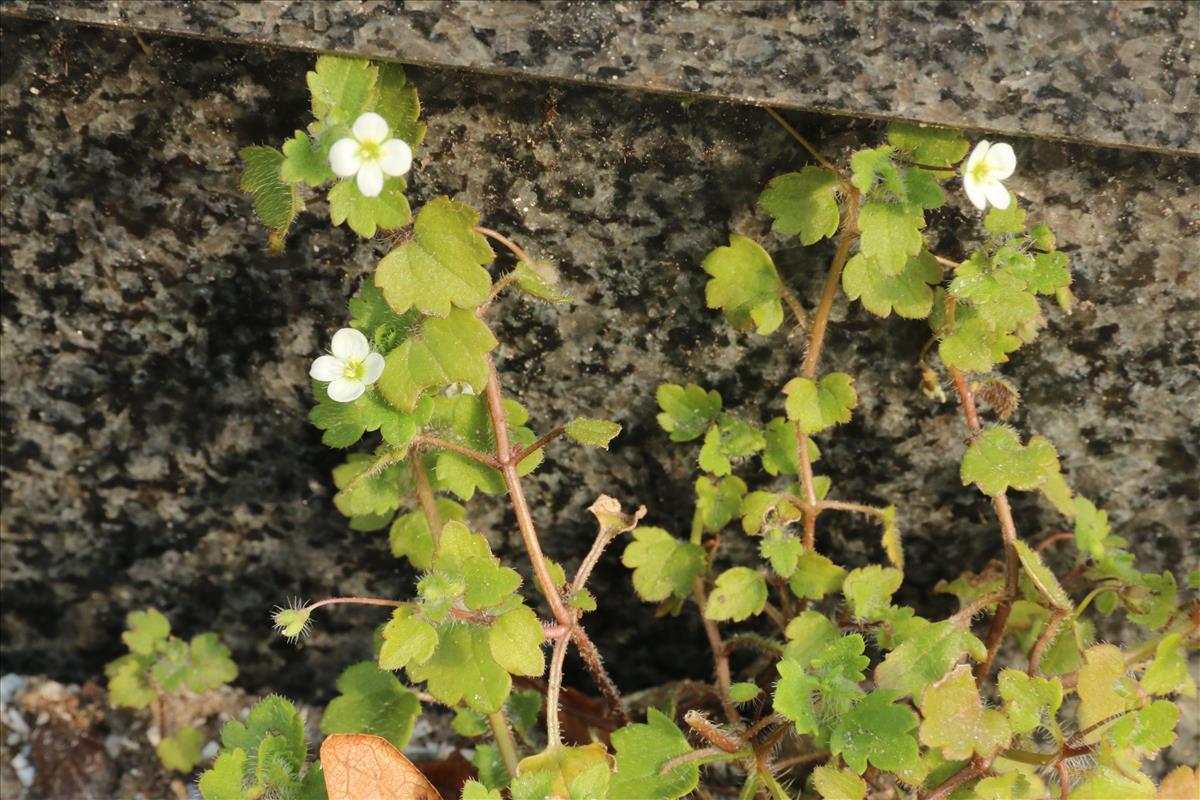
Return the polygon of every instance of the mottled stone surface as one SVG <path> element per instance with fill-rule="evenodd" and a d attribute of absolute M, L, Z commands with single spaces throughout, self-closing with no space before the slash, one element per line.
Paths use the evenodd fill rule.
<path fill-rule="evenodd" d="M 124 612 L 151 604 L 165 608 L 183 634 L 215 628 L 233 645 L 246 689 L 276 688 L 307 699 L 327 695 L 338 670 L 367 653 L 376 613 L 336 612 L 323 616 L 301 653 L 271 637 L 266 612 L 291 595 L 406 594 L 413 576 L 389 555 L 384 535 L 353 533 L 332 506 L 329 470 L 339 461 L 307 423 L 307 366 L 345 319 L 345 301 L 386 246 L 329 226 L 322 203 L 295 228 L 283 257 L 269 258 L 238 181 L 238 148 L 280 141 L 306 119 L 305 55 L 161 38 L 149 52 L 122 33 L 5 20 L 2 67 L 3 285 L 2 645 L 5 668 L 76 680 L 96 675 L 116 653 Z M 798 340 L 737 335 L 704 305 L 700 259 L 732 230 L 761 238 L 807 305 L 818 293 L 830 251 L 771 236 L 753 203 L 769 177 L 805 164 L 805 156 L 760 109 L 568 86 L 414 68 L 430 127 L 411 179 L 414 205 L 443 192 L 479 206 L 487 222 L 557 262 L 578 303 L 565 310 L 506 300 L 501 306 L 500 371 L 542 429 L 579 413 L 616 417 L 627 429 L 608 454 L 557 444 L 528 488 L 549 554 L 573 564 L 594 531 L 584 509 L 600 491 L 650 507 L 650 522 L 684 532 L 691 514 L 692 446 L 670 444 L 654 422 L 657 383 L 696 381 L 720 390 L 735 412 L 765 420 L 781 411 L 780 385 L 798 369 Z M 1080 303 L 1072 316 L 1049 308 L 1047 330 L 1004 369 L 1025 396 L 1014 425 L 1057 442 L 1071 484 L 1104 507 L 1151 568 L 1197 568 L 1195 529 L 1200 520 L 1199 274 L 1196 251 L 1200 164 L 1196 159 L 1014 139 L 1021 168 L 1011 184 L 1070 254 Z M 839 299 L 823 364 L 857 375 L 861 404 L 853 423 L 822 439 L 823 464 L 841 498 L 898 503 L 911 561 L 903 598 L 935 614 L 950 608 L 933 583 L 997 554 L 999 538 L 985 498 L 958 485 L 965 430 L 953 405 L 923 398 L 914 361 L 928 333 L 921 323 L 877 319 Z M 619 681 L 629 688 L 710 671 L 703 637 L 693 619 L 656 620 L 637 604 L 613 551 L 594 579 L 606 613 L 588 619 Z M 877 529 L 855 517 L 823 520 L 819 546 L 850 567 L 881 559 Z M 875 123 L 794 114 L 796 124 L 831 155 L 880 136 Z M 942 253 L 956 257 L 979 231 L 978 216 L 954 190 L 952 204 L 930 220 Z M 508 556 L 520 555 L 514 524 L 497 503 L 479 497 L 469 512 Z M 1032 496 L 1015 501 L 1019 529 L 1032 540 L 1063 528 L 1063 520 Z"/>
<path fill-rule="evenodd" d="M 139 30 L 322 51 L 336 51 L 415 63 L 698 95 L 863 116 L 911 119 L 1010 134 L 1024 133 L 1107 144 L 1200 152 L 1200 96 L 1197 92 L 1200 4 L 1181 2 L 879 2 L 785 2 L 781 0 L 655 1 L 411 0 L 407 2 L 279 0 L 184 0 L 180 2 L 90 2 L 86 0 L 3 0 L 0 10 Z"/>

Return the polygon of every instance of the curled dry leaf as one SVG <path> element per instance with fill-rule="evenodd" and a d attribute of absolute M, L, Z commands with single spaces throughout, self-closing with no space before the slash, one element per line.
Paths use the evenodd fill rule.
<path fill-rule="evenodd" d="M 411 761 L 385 739 L 377 736 L 361 734 L 337 734 L 327 737 L 321 747 L 320 756 L 329 800 L 442 800 L 441 795 Z"/>

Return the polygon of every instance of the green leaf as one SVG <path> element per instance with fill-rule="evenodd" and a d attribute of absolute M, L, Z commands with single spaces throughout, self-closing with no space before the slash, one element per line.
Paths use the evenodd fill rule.
<path fill-rule="evenodd" d="M 514 269 L 513 273 L 516 277 L 516 285 L 521 291 L 530 296 L 552 303 L 566 303 L 573 299 L 558 288 L 559 277 L 557 270 L 552 263 L 545 261 L 531 261 L 520 260 Z"/>
<path fill-rule="evenodd" d="M 1128 749 L 1140 755 L 1150 755 L 1173 744 L 1176 739 L 1175 728 L 1181 715 L 1180 709 L 1176 704 L 1166 700 L 1156 700 L 1138 710 L 1128 714 L 1113 722 L 1105 731 L 1105 740 L 1118 749 Z"/>
<path fill-rule="evenodd" d="M 420 704 L 415 694 L 404 687 L 392 673 L 380 670 L 374 662 L 362 662 L 351 666 L 342 672 L 336 683 L 339 694 L 327 706 L 321 719 L 320 728 L 324 734 L 351 733 L 363 733 L 381 736 L 399 749 L 403 749 L 410 738 L 416 718 L 420 713 Z"/>
<path fill-rule="evenodd" d="M 652 707 L 647 713 L 647 724 L 630 724 L 614 732 L 611 737 L 616 754 L 617 769 L 610 783 L 609 800 L 643 800 L 649 796 L 660 800 L 673 800 L 687 795 L 695 789 L 699 780 L 699 767 L 694 763 L 681 764 L 660 776 L 660 768 L 671 759 L 692 751 L 686 737 L 670 719 Z"/>
<path fill-rule="evenodd" d="M 171 692 L 181 687 L 189 671 L 188 662 L 188 648 L 186 643 L 173 638 L 157 646 L 157 659 L 151 670 L 151 678 L 163 692 Z"/>
<path fill-rule="evenodd" d="M 918 168 L 911 167 L 906 170 L 904 177 L 905 191 L 905 202 L 911 208 L 934 209 L 943 205 L 945 201 L 945 196 L 934 174 Z"/>
<path fill-rule="evenodd" d="M 1067 268 L 1068 258 L 1066 254 L 1060 252 L 1038 253 L 1033 256 L 1033 267 L 1019 274 L 1026 282 L 1029 289 L 1039 294 L 1049 295 L 1069 286 L 1071 282 L 1071 275 Z"/>
<path fill-rule="evenodd" d="M 1196 685 L 1189 672 L 1185 655 L 1186 651 L 1182 634 L 1176 633 L 1165 636 L 1157 645 L 1154 659 L 1141 680 L 1142 687 L 1151 695 L 1166 695 L 1177 693 L 1187 697 L 1195 697 L 1197 692 Z"/>
<path fill-rule="evenodd" d="M 484 397 L 480 395 L 458 395 L 451 397 L 438 397 L 434 399 L 434 411 L 429 428 L 442 434 L 445 438 L 480 452 L 492 454 L 497 450 L 491 417 Z M 477 489 L 490 494 L 504 493 L 507 489 L 502 474 L 497 470 L 451 450 L 430 447 L 429 451 L 434 464 L 435 488 L 452 491 L 463 500 L 469 500 Z M 528 421 L 528 412 L 515 400 L 505 399 L 503 405 L 509 429 L 509 438 L 512 445 L 531 445 L 538 437 L 523 424 Z M 517 466 L 518 475 L 530 474 L 541 462 L 544 453 L 540 448 L 521 460 Z"/>
<path fill-rule="evenodd" d="M 419 406 L 412 414 L 406 414 L 390 407 L 375 390 L 370 388 L 353 402 L 343 403 L 329 399 L 326 384 L 313 381 L 313 392 L 318 403 L 310 410 L 309 418 L 315 427 L 325 431 L 321 443 L 334 448 L 345 448 L 359 441 L 366 431 L 381 431 L 385 441 L 397 448 L 406 447 L 416 434 L 418 427 L 427 421 L 431 405 Z"/>
<path fill-rule="evenodd" d="M 790 173 L 774 178 L 760 196 L 758 202 L 758 207 L 775 219 L 771 230 L 784 235 L 798 235 L 805 246 L 836 234 L 840 218 L 836 195 L 836 175 L 828 169 L 809 165 L 797 173 Z"/>
<path fill-rule="evenodd" d="M 923 250 L 918 256 L 909 257 L 901 271 L 894 275 L 886 274 L 878 264 L 858 253 L 848 261 L 842 276 L 842 286 L 849 300 L 860 300 L 864 308 L 878 316 L 887 318 L 894 309 L 899 316 L 909 319 L 927 318 L 932 308 L 933 292 L 930 287 L 942 281 L 942 269 L 930 253 Z"/>
<path fill-rule="evenodd" d="M 1103 764 L 1088 773 L 1082 783 L 1072 788 L 1069 796 L 1071 800 L 1113 800 L 1118 797 L 1122 800 L 1153 800 L 1156 796 L 1155 786 L 1149 778 L 1137 770 L 1135 761 L 1132 765 L 1119 767 L 1107 764 Z"/>
<path fill-rule="evenodd" d="M 304 207 L 294 186 L 284 183 L 280 173 L 284 160 L 284 154 L 272 147 L 253 146 L 241 149 L 238 154 L 245 165 L 239 185 L 243 191 L 253 194 L 255 210 L 261 222 L 280 238 L 284 235 L 298 212 Z"/>
<path fill-rule="evenodd" d="M 542 696 L 537 690 L 529 690 L 525 691 L 513 691 L 506 702 L 505 707 L 509 721 L 517 730 L 524 731 L 531 729 L 536 725 L 542 706 Z"/>
<path fill-rule="evenodd" d="M 378 667 L 384 670 L 397 670 L 412 664 L 422 664 L 431 657 L 438 643 L 437 633 L 433 626 L 419 617 L 411 607 L 397 607 L 389 621 L 384 627 L 382 633 L 383 642 L 379 650 Z"/>
<path fill-rule="evenodd" d="M 835 372 L 825 375 L 818 382 L 808 378 L 793 378 L 784 386 L 783 391 L 787 396 L 786 407 L 788 418 L 799 423 L 802 430 L 809 434 L 816 433 L 838 424 L 847 423 L 851 418 L 851 410 L 857 406 L 857 395 L 852 385 L 853 380 L 848 374 Z"/>
<path fill-rule="evenodd" d="M 914 162 L 931 166 L 950 167 L 963 159 L 969 149 L 969 144 L 959 131 L 953 129 L 925 126 L 909 123 L 893 122 L 888 125 L 887 133 L 889 143 L 899 149 L 910 153 Z"/>
<path fill-rule="evenodd" d="M 730 475 L 733 466 L 732 459 L 742 458 L 762 449 L 765 443 L 762 433 L 755 427 L 739 420 L 728 414 L 721 414 L 716 424 L 709 428 L 699 455 L 699 463 L 702 469 L 716 475 Z"/>
<path fill-rule="evenodd" d="M 897 569 L 872 565 L 867 567 L 853 570 L 843 579 L 842 591 L 850 607 L 855 621 L 859 623 L 879 620 L 890 605 L 891 598 L 903 581 L 903 573 Z"/>
<path fill-rule="evenodd" d="M 414 567 L 419 570 L 431 569 L 434 547 L 432 532 L 424 512 L 414 512 L 397 517 L 389 532 L 389 541 L 393 555 L 398 558 L 407 557 Z M 465 521 L 466 517 L 465 507 L 452 500 L 438 497 L 435 502 L 439 515 L 443 521 Z"/>
<path fill-rule="evenodd" d="M 676 539 L 663 529 L 644 525 L 633 531 L 634 540 L 628 544 L 622 556 L 622 564 L 634 570 L 633 583 L 638 596 L 647 601 L 654 602 L 664 600 L 671 596 L 685 598 L 691 594 L 693 582 L 705 570 L 705 552 L 701 546 Z"/>
<path fill-rule="evenodd" d="M 502 800 L 502 795 L 499 789 L 490 789 L 483 784 L 473 780 L 469 780 L 462 786 L 462 791 L 461 800 Z"/>
<path fill-rule="evenodd" d="M 414 151 L 424 139 L 426 129 L 425 123 L 419 121 L 421 107 L 416 88 L 408 82 L 403 67 L 398 64 L 388 63 L 379 65 L 378 92 L 378 99 L 374 110 L 385 118 L 390 130 L 390 135 L 406 142 Z"/>
<path fill-rule="evenodd" d="M 963 318 L 965 309 L 960 308 L 958 312 L 960 319 L 951 333 L 945 336 L 939 344 L 939 356 L 946 365 L 956 367 L 966 372 L 986 372 L 991 370 L 994 364 L 1007 362 L 1006 354 L 1020 346 L 1020 340 L 1008 333 L 997 333 L 980 317 L 974 316 Z"/>
<path fill-rule="evenodd" d="M 771 334 L 783 321 L 783 311 L 780 297 L 782 285 L 770 255 L 752 239 L 731 233 L 729 246 L 716 248 L 704 260 L 702 267 L 712 278 L 706 285 L 706 300 L 709 308 L 722 310 L 728 320 L 736 329 L 745 331 L 755 327 L 759 335 Z"/>
<path fill-rule="evenodd" d="M 424 321 L 419 331 L 386 356 L 384 371 L 376 386 L 390 404 L 404 411 L 413 411 L 424 389 L 456 382 L 468 383 L 477 391 L 482 391 L 488 376 L 487 355 L 498 343 L 486 325 L 468 310 L 453 309 L 446 318 L 429 318 Z"/>
<path fill-rule="evenodd" d="M 177 729 L 173 736 L 162 739 L 156 747 L 156 751 L 160 761 L 166 769 L 189 774 L 202 759 L 201 750 L 205 741 L 204 733 L 189 725 Z"/>
<path fill-rule="evenodd" d="M 821 730 L 821 715 L 816 703 L 816 696 L 821 687 L 820 681 L 808 672 L 802 664 L 786 658 L 777 663 L 777 669 L 781 677 L 775 687 L 773 698 L 773 709 L 793 723 L 798 735 L 815 735 Z"/>
<path fill-rule="evenodd" d="M 807 551 L 800 556 L 796 571 L 791 577 L 789 583 L 791 590 L 801 599 L 820 600 L 826 595 L 841 588 L 846 572 L 826 557 L 812 551 Z"/>
<path fill-rule="evenodd" d="M 737 515 L 741 507 L 742 499 L 747 490 L 746 483 L 736 476 L 728 476 L 716 481 L 702 475 L 696 482 L 695 487 L 697 498 L 696 509 L 705 530 L 712 532 L 720 531 Z"/>
<path fill-rule="evenodd" d="M 347 223 L 352 230 L 365 238 L 372 238 L 378 229 L 391 230 L 405 226 L 411 219 L 411 210 L 404 195 L 405 181 L 398 177 L 386 177 L 380 195 L 372 197 L 363 196 L 354 179 L 345 179 L 334 185 L 328 194 L 331 221 L 336 225 Z"/>
<path fill-rule="evenodd" d="M 1054 574 L 1044 563 L 1039 554 L 1022 541 L 1018 540 L 1013 543 L 1026 575 L 1034 584 L 1043 597 L 1054 607 L 1061 610 L 1068 611 L 1073 608 L 1071 601 L 1062 588 Z"/>
<path fill-rule="evenodd" d="M 607 761 L 597 763 L 577 774 L 571 781 L 569 787 L 569 795 L 572 799 L 585 800 L 605 800 L 608 796 L 608 791 L 612 776 L 611 768 Z"/>
<path fill-rule="evenodd" d="M 401 501 L 402 489 L 406 487 L 407 471 L 399 464 L 392 463 L 372 471 L 372 466 L 379 459 L 369 454 L 357 453 L 349 456 L 346 462 L 333 470 L 334 482 L 340 491 L 334 496 L 334 503 L 342 514 L 349 517 L 382 514 L 397 509 Z"/>
<path fill-rule="evenodd" d="M 487 629 L 477 626 L 451 622 L 440 625 L 438 629 L 439 646 L 430 660 L 419 666 L 409 665 L 408 672 L 413 681 L 427 681 L 429 692 L 440 701 L 452 706 L 464 701 L 468 707 L 485 714 L 494 712 L 502 706 L 511 689 L 511 677 L 494 659 L 491 654 Z"/>
<path fill-rule="evenodd" d="M 381 290 L 376 287 L 373 280 L 364 280 L 360 286 L 358 295 L 350 299 L 348 305 L 352 318 L 350 325 L 364 334 L 369 340 L 373 340 L 377 350 L 385 355 L 407 338 L 421 317 L 414 310 L 402 315 L 396 314 L 388 304 Z"/>
<path fill-rule="evenodd" d="M 871 262 L 885 275 L 898 275 L 903 271 L 910 258 L 919 254 L 924 243 L 921 231 L 925 223 L 920 209 L 911 209 L 900 204 L 876 202 L 872 201 L 865 204 L 859 213 L 858 222 L 861 231 L 860 246 L 862 255 Z"/>
<path fill-rule="evenodd" d="M 170 624 L 166 617 L 154 608 L 141 611 L 131 611 L 126 618 L 126 630 L 122 635 L 122 640 L 133 653 L 141 655 L 152 655 L 160 644 L 164 643 L 170 634 Z"/>
<path fill-rule="evenodd" d="M 537 677 L 542 675 L 545 670 L 545 662 L 541 647 L 545 640 L 543 629 L 535 613 L 527 607 L 521 606 L 503 614 L 495 620 L 489 632 L 489 643 L 492 656 L 498 664 L 512 674 Z"/>
<path fill-rule="evenodd" d="M 231 658 L 229 648 L 220 642 L 219 636 L 215 633 L 203 633 L 193 637 L 190 643 L 189 668 L 186 680 L 189 690 L 200 693 L 231 683 L 238 676 L 238 670 Z"/>
<path fill-rule="evenodd" d="M 795 424 L 782 417 L 775 417 L 766 425 L 764 438 L 765 442 L 762 458 L 763 468 L 771 475 L 786 474 L 797 475 L 799 470 L 798 433 Z M 820 459 L 820 449 L 813 440 L 808 439 L 808 448 L 810 464 Z"/>
<path fill-rule="evenodd" d="M 919 765 L 918 744 L 911 732 L 919 725 L 916 715 L 908 709 L 894 704 L 898 693 L 885 689 L 879 689 L 868 695 L 838 722 L 831 737 L 830 750 L 835 755 L 841 755 L 848 766 L 860 775 L 865 771 L 868 763 L 885 772 L 913 769 Z"/>
<path fill-rule="evenodd" d="M 557 796 L 554 790 L 555 774 L 550 772 L 535 771 L 520 774 L 514 778 L 508 790 L 513 800 L 552 800 Z"/>
<path fill-rule="evenodd" d="M 367 60 L 330 55 L 323 55 L 318 58 L 314 71 L 306 73 L 307 84 L 311 95 L 313 116 L 320 120 L 352 124 L 360 113 L 366 111 L 373 92 L 378 74 L 378 69 Z"/>
<path fill-rule="evenodd" d="M 825 766 L 820 766 L 813 770 L 813 778 L 814 784 L 820 796 L 826 800 L 864 800 L 867 789 L 866 783 L 858 776 L 848 771 L 836 769 Z"/>
<path fill-rule="evenodd" d="M 572 747 L 554 743 L 542 752 L 522 759 L 518 766 L 518 775 L 543 774 L 552 776 L 551 794 L 556 798 L 572 798 L 577 797 L 569 787 L 574 786 L 575 782 L 587 774 L 584 784 L 594 783 L 594 776 L 590 771 L 596 767 L 601 767 L 607 774 L 610 770 L 610 757 L 604 745 L 599 742 L 584 746 Z M 589 795 L 579 795 L 581 800 Z M 581 790 L 585 787 L 581 784 Z"/>
<path fill-rule="evenodd" d="M 976 683 L 969 667 L 964 663 L 924 691 L 920 706 L 923 719 L 920 729 L 920 741 L 927 746 L 940 748 L 943 756 L 949 759 L 967 759 L 976 754 L 984 758 L 991 758 L 1010 742 L 1013 734 L 1007 719 L 1001 712 L 984 708 Z"/>
<path fill-rule="evenodd" d="M 109 678 L 108 684 L 109 702 L 114 707 L 145 708 L 157 698 L 157 692 L 149 683 L 147 674 L 148 664 L 135 656 L 125 656 L 114 661 L 106 666 L 106 673 Z"/>
<path fill-rule="evenodd" d="M 1089 500 L 1081 496 L 1076 496 L 1073 502 L 1074 518 L 1074 534 L 1076 546 L 1080 552 L 1097 559 L 1105 555 L 1105 545 L 1110 533 L 1107 512 L 1100 510 Z"/>
<path fill-rule="evenodd" d="M 850 182 L 865 195 L 871 194 L 878 182 L 898 200 L 903 200 L 905 196 L 904 182 L 891 158 L 896 149 L 888 145 L 856 152 L 851 158 L 852 177 Z"/>
<path fill-rule="evenodd" d="M 1077 713 L 1077 723 L 1080 730 L 1084 730 L 1110 717 L 1125 711 L 1127 707 L 1127 698 L 1117 687 L 1125 675 L 1124 659 L 1119 648 L 1108 644 L 1102 644 L 1089 648 L 1084 654 L 1086 664 L 1079 670 L 1076 690 L 1079 698 Z M 1100 737 L 1097 731 L 1088 737 L 1087 742 L 1095 742 Z"/>
<path fill-rule="evenodd" d="M 718 575 L 704 612 L 705 618 L 712 620 L 731 620 L 737 622 L 762 612 L 766 602 L 768 590 L 764 578 L 755 571 L 746 567 L 734 567 Z"/>
<path fill-rule="evenodd" d="M 731 685 L 729 693 L 731 701 L 739 704 L 752 701 L 762 692 L 756 683 L 748 682 L 738 682 Z"/>
<path fill-rule="evenodd" d="M 319 186 L 335 178 L 328 159 L 328 150 L 312 139 L 303 130 L 297 130 L 292 138 L 285 140 L 282 149 L 284 160 L 279 169 L 279 174 L 282 181 L 289 183 L 303 182 L 312 187 Z"/>
<path fill-rule="evenodd" d="M 765 536 L 760 544 L 760 552 L 763 557 L 769 560 L 773 571 L 781 577 L 790 578 L 794 575 L 799 565 L 799 560 L 804 551 L 802 540 L 795 536 L 776 530 L 770 532 Z"/>
<path fill-rule="evenodd" d="M 1017 734 L 1027 734 L 1039 727 L 1046 727 L 1051 730 L 1057 730 L 1056 713 L 1062 704 L 1063 692 L 1061 683 L 1057 677 L 1046 678 L 1032 677 L 1022 671 L 1010 668 L 1001 671 L 998 678 L 998 686 L 1012 730 Z"/>
<path fill-rule="evenodd" d="M 975 483 L 983 493 L 992 496 L 1001 494 L 1010 488 L 1025 491 L 1038 489 L 1054 475 L 1060 474 L 1056 450 L 1048 441 L 1041 437 L 1033 437 L 1027 446 L 1022 446 L 1016 433 L 1005 427 L 992 427 L 984 432 L 971 444 L 962 460 L 961 477 L 963 485 Z"/>
<path fill-rule="evenodd" d="M 490 263 L 495 257 L 485 238 L 474 230 L 479 221 L 479 214 L 466 204 L 440 196 L 422 207 L 417 217 L 412 238 L 395 248 L 381 260 L 375 274 L 375 283 L 396 313 L 402 313 L 413 307 L 428 315 L 446 317 L 453 306 L 464 309 L 474 309 L 489 297 L 492 285 L 490 275 L 483 265 Z"/>
<path fill-rule="evenodd" d="M 284 698 L 272 695 L 258 702 L 251 710 L 245 721 L 232 720 L 226 723 L 222 731 L 222 750 L 227 753 L 239 749 L 245 753 L 248 771 L 260 768 L 267 759 L 259 754 L 260 747 L 268 740 L 276 740 L 272 747 L 270 756 L 277 759 L 292 774 L 298 774 L 305 762 L 307 755 L 303 721 L 292 704 Z"/>
<path fill-rule="evenodd" d="M 950 620 L 945 620 L 924 627 L 893 650 L 875 670 L 874 679 L 877 687 L 895 690 L 899 698 L 910 694 L 917 700 L 928 685 L 942 678 L 965 653 L 978 660 L 986 656 L 986 648 L 980 640 Z"/>
<path fill-rule="evenodd" d="M 1177 588 L 1174 576 L 1170 571 L 1164 571 L 1161 575 L 1147 574 L 1141 576 L 1140 586 L 1137 590 L 1126 594 L 1128 608 L 1127 615 L 1129 620 L 1137 624 L 1143 625 L 1152 630 L 1157 630 L 1166 624 L 1178 607 L 1177 598 Z"/>
<path fill-rule="evenodd" d="M 444 524 L 438 550 L 434 556 L 433 570 L 436 575 L 464 588 L 463 601 L 469 610 L 477 610 L 499 605 L 515 592 L 521 582 L 520 576 L 515 570 L 502 566 L 497 558 L 493 557 L 483 535 L 472 533 L 460 522 L 452 521 Z"/>
<path fill-rule="evenodd" d="M 785 649 L 784 659 L 794 661 L 802 666 L 807 665 L 839 637 L 838 630 L 829 618 L 817 611 L 805 610 L 795 617 L 788 623 L 785 633 L 788 643 Z"/>
<path fill-rule="evenodd" d="M 993 206 L 984 217 L 984 226 L 986 230 L 994 235 L 1018 235 L 1024 233 L 1026 228 L 1026 212 L 1019 205 L 1015 196 L 1010 192 L 1010 203 L 1007 209 L 1001 209 Z"/>
<path fill-rule="evenodd" d="M 683 442 L 694 440 L 704 433 L 721 412 L 722 402 L 720 395 L 715 391 L 707 391 L 693 383 L 685 387 L 672 384 L 660 384 L 656 392 L 656 399 L 662 412 L 657 415 L 657 421 L 664 430 L 669 433 L 672 441 Z"/>
<path fill-rule="evenodd" d="M 583 418 L 576 418 L 565 426 L 565 434 L 581 444 L 608 449 L 609 442 L 621 432 L 621 425 L 607 420 Z"/>
<path fill-rule="evenodd" d="M 198 788 L 204 800 L 246 800 L 243 788 L 243 777 L 247 768 L 247 754 L 241 748 L 234 748 L 228 752 L 222 753 L 217 759 L 212 768 L 204 772 L 200 778 Z"/>

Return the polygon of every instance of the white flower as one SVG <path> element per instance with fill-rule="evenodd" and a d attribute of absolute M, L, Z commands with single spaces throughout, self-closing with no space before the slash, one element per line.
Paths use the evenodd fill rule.
<path fill-rule="evenodd" d="M 341 139 L 332 146 L 329 155 L 331 168 L 338 177 L 345 178 L 357 176 L 357 186 L 363 196 L 374 197 L 380 194 L 384 181 L 384 175 L 401 176 L 409 171 L 412 161 L 412 151 L 408 144 L 397 138 L 388 138 L 389 128 L 383 117 L 372 111 L 359 116 L 352 126 L 353 136 Z"/>
<path fill-rule="evenodd" d="M 981 210 L 985 210 L 989 202 L 998 209 L 1003 210 L 1007 209 L 1011 199 L 1008 191 L 1001 182 L 1011 176 L 1015 169 L 1016 163 L 1015 153 L 1008 143 L 990 143 L 983 139 L 977 144 L 967 161 L 963 173 L 963 186 L 971 202 Z"/>
<path fill-rule="evenodd" d="M 329 383 L 327 389 L 329 398 L 337 402 L 353 402 L 363 394 L 366 387 L 378 380 L 384 369 L 384 359 L 382 355 L 372 351 L 367 339 L 360 331 L 350 328 L 343 328 L 334 335 L 331 344 L 332 355 L 322 355 L 313 362 L 309 375 L 316 380 Z"/>

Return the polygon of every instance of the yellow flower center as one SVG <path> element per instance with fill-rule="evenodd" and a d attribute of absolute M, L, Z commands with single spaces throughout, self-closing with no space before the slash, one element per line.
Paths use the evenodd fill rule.
<path fill-rule="evenodd" d="M 365 367 L 364 362 L 355 360 L 348 360 L 344 362 L 343 377 L 348 380 L 362 380 L 365 374 Z"/>
<path fill-rule="evenodd" d="M 380 143 L 369 142 L 360 143 L 359 158 L 365 162 L 371 162 L 379 160 L 382 156 L 382 148 Z"/>

